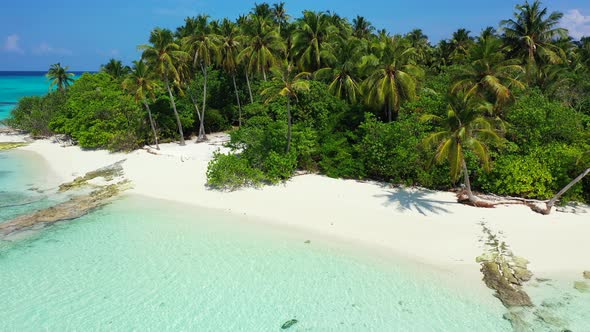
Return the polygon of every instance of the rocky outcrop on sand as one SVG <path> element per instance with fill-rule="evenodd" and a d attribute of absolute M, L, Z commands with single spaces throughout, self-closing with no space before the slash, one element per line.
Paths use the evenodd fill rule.
<path fill-rule="evenodd" d="M 30 143 L 24 142 L 0 142 L 0 151 L 8 150 L 17 148 L 28 145 Z"/>
<path fill-rule="evenodd" d="M 477 257 L 476 261 L 481 264 L 481 270 L 485 284 L 490 288 L 495 290 L 495 294 L 507 308 L 529 306 L 534 306 L 528 294 L 522 288 L 523 284 L 532 278 L 532 273 L 528 270 L 527 266 L 529 262 L 526 259 L 513 255 L 508 246 L 505 242 L 499 240 L 496 234 L 493 234 L 491 230 L 482 223 L 483 232 L 487 238 L 485 243 L 487 248 L 486 252 L 481 256 Z"/>
<path fill-rule="evenodd" d="M 103 183 L 107 183 L 123 177 L 124 174 L 122 165 L 125 161 L 124 159 L 113 164 L 87 173 L 83 176 L 77 177 L 73 181 L 61 184 L 58 191 L 63 192 L 71 190 L 88 186 L 96 186 L 96 184 L 90 182 L 93 180 L 98 179 L 102 179 Z"/>

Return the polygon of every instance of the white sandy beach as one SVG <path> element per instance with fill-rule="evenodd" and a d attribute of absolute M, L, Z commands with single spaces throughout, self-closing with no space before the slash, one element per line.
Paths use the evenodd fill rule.
<path fill-rule="evenodd" d="M 232 192 L 211 191 L 205 186 L 207 164 L 215 150 L 220 149 L 226 134 L 210 135 L 211 142 L 199 144 L 189 141 L 184 148 L 175 144 L 162 144 L 158 156 L 141 149 L 128 154 L 112 154 L 105 151 L 83 151 L 77 147 L 63 147 L 48 140 L 40 140 L 20 149 L 37 153 L 44 158 L 56 177 L 49 179 L 54 185 L 123 159 L 125 176 L 134 183 L 130 193 L 211 208 L 221 209 L 234 213 L 263 219 L 270 223 L 296 228 L 301 231 L 373 248 L 448 271 L 450 275 L 467 275 L 481 277 L 475 258 L 484 252 L 481 222 L 485 222 L 490 229 L 501 234 L 516 255 L 527 258 L 531 263 L 529 267 L 536 277 L 556 277 L 579 280 L 583 270 L 590 270 L 590 213 L 584 208 L 575 213 L 555 212 L 548 216 L 538 215 L 525 206 L 501 206 L 494 209 L 475 208 L 458 204 L 453 193 L 388 187 L 375 183 L 363 183 L 351 180 L 339 180 L 317 175 L 300 175 L 283 185 L 269 186 L 259 189 L 250 188 Z M 0 136 L 0 141 L 15 140 L 15 136 Z"/>

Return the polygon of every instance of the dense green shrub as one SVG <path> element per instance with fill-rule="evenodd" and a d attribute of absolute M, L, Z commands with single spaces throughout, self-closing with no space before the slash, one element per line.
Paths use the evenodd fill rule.
<path fill-rule="evenodd" d="M 215 153 L 213 159 L 209 162 L 207 172 L 207 184 L 213 188 L 227 190 L 233 190 L 247 186 L 257 186 L 265 181 L 265 176 L 262 171 L 251 166 L 249 162 L 241 156 L 233 154 L 227 154 Z"/>
<path fill-rule="evenodd" d="M 91 74 L 83 74 L 70 88 L 64 112 L 57 114 L 50 124 L 51 129 L 58 133 L 70 135 L 81 147 L 90 149 L 103 148 L 114 150 L 130 149 L 138 146 L 140 141 L 138 133 L 145 115 L 142 110 L 132 97 L 124 93 L 118 83 L 105 73 Z"/>
<path fill-rule="evenodd" d="M 64 93 L 56 91 L 41 97 L 24 97 L 20 99 L 15 109 L 11 111 L 11 116 L 6 120 L 6 124 L 12 127 L 30 132 L 34 136 L 51 136 L 53 133 L 49 126 L 54 117 L 65 108 L 66 96 Z"/>

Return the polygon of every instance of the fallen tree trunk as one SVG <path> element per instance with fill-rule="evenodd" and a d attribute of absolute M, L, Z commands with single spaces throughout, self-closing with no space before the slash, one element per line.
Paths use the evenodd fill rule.
<path fill-rule="evenodd" d="M 540 213 L 544 215 L 549 215 L 555 203 L 569 190 L 576 184 L 582 180 L 586 176 L 590 173 L 590 168 L 588 168 L 556 194 L 552 199 L 547 202 L 545 208 L 543 208 L 537 205 L 532 205 L 534 204 L 529 205 L 533 211 Z"/>

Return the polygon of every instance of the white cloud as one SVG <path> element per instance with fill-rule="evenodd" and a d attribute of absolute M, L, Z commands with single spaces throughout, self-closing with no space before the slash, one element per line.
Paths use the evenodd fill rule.
<path fill-rule="evenodd" d="M 39 46 L 33 49 L 33 53 L 37 55 L 63 55 L 67 56 L 72 55 L 72 51 L 68 49 L 62 48 L 57 48 L 53 47 L 46 42 L 42 42 Z"/>
<path fill-rule="evenodd" d="M 564 28 L 568 29 L 571 36 L 575 39 L 579 39 L 585 36 L 590 36 L 590 16 L 585 16 L 577 9 L 572 9 L 567 12 L 562 19 L 561 24 Z"/>
<path fill-rule="evenodd" d="M 20 54 L 24 54 L 24 50 L 20 47 L 19 42 L 20 38 L 18 34 L 13 34 L 6 37 L 5 42 L 2 48 L 3 51 L 8 52 L 16 53 Z"/>

